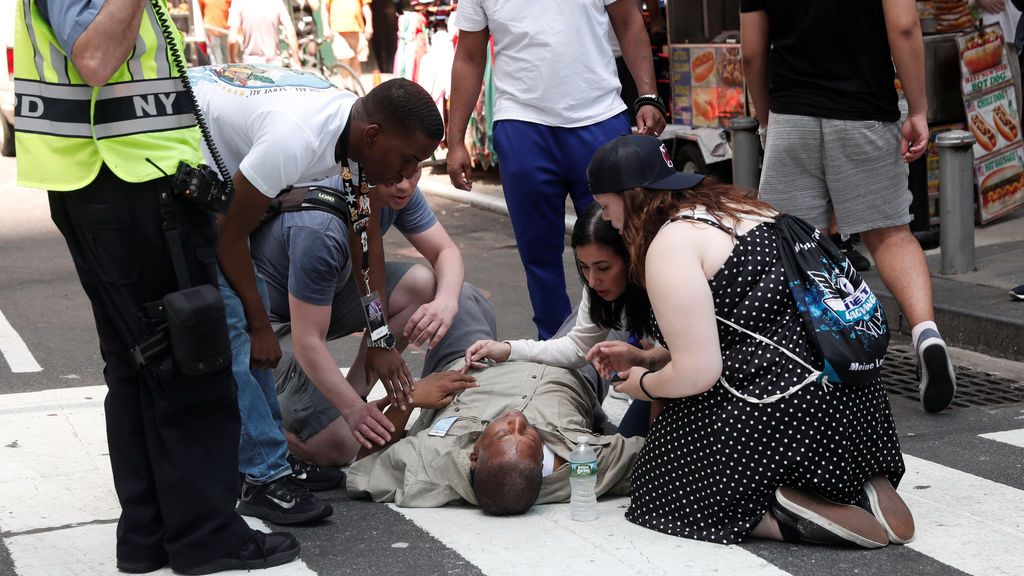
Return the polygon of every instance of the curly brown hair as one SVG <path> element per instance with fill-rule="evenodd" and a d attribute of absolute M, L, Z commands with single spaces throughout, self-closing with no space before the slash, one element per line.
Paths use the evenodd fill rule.
<path fill-rule="evenodd" d="M 643 188 L 635 188 L 622 192 L 624 207 L 622 235 L 630 255 L 630 278 L 639 285 L 645 287 L 645 258 L 649 246 L 665 222 L 683 210 L 702 206 L 715 220 L 737 219 L 740 215 L 771 215 L 776 211 L 771 205 L 756 198 L 755 191 L 737 188 L 708 177 L 695 187 L 683 190 L 655 190 Z"/>

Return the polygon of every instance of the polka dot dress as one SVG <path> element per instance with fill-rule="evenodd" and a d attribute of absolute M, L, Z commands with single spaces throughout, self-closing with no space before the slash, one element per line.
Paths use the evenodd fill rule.
<path fill-rule="evenodd" d="M 726 544 L 741 542 L 766 514 L 776 487 L 787 486 L 814 491 L 836 502 L 854 503 L 862 499 L 865 480 L 884 472 L 895 486 L 905 470 L 891 409 L 880 380 L 864 387 L 853 388 L 836 385 L 827 391 L 815 382 L 774 403 L 759 405 L 742 400 L 718 384 L 704 394 L 670 401 L 657 419 L 635 465 L 632 487 L 632 502 L 625 516 L 633 523 L 668 534 Z M 772 224 L 761 224 L 739 238 L 730 258 L 710 282 L 718 315 L 781 345 L 813 366 L 821 364 L 794 306 L 777 253 Z M 723 357 L 723 376 L 730 385 L 745 395 L 763 398 L 786 391 L 806 379 L 808 371 L 776 349 L 720 323 L 718 327 Z M 654 320 L 654 333 L 661 339 Z"/>

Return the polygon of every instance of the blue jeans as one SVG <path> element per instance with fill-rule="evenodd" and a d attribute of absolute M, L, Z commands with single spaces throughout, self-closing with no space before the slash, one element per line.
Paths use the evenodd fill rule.
<path fill-rule="evenodd" d="M 250 368 L 251 343 L 248 333 L 247 322 L 240 298 L 227 282 L 219 268 L 218 277 L 220 292 L 225 303 L 229 335 L 232 349 L 232 371 L 237 384 L 239 410 L 241 417 L 241 432 L 239 446 L 239 471 L 254 483 L 267 483 L 291 473 L 291 467 L 287 461 L 288 447 L 282 428 L 282 421 L 272 370 L 259 370 Z M 262 277 L 256 274 L 257 286 L 265 306 L 268 306 L 267 288 Z"/>
<path fill-rule="evenodd" d="M 566 290 L 562 255 L 565 244 L 565 202 L 567 196 L 571 196 L 576 213 L 581 213 L 593 200 L 587 184 L 586 168 L 597 149 L 617 136 L 631 133 L 627 116 L 624 112 L 592 125 L 570 128 L 548 126 L 519 120 L 499 120 L 494 124 L 494 144 L 499 160 L 502 185 L 521 260 L 524 266 L 528 289 L 534 313 L 533 319 L 540 339 L 548 339 L 558 330 L 563 321 L 573 310 Z"/>

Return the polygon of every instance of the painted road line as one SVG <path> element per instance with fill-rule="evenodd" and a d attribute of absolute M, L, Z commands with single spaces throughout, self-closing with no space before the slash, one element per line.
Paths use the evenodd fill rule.
<path fill-rule="evenodd" d="M 122 576 L 115 566 L 116 523 L 86 525 L 57 530 L 31 533 L 7 538 L 5 542 L 9 550 L 18 576 Z M 302 561 L 301 554 L 299 559 L 284 565 L 257 572 L 261 576 L 313 576 L 317 575 Z M 245 518 L 251 527 L 265 532 L 269 531 L 268 526 L 257 519 Z M 168 576 L 174 574 L 169 567 L 149 574 Z M 249 574 L 245 571 L 227 571 L 219 574 L 232 575 Z"/>
<path fill-rule="evenodd" d="M 1012 430 L 1000 432 L 983 434 L 979 435 L 980 437 L 997 441 L 1019 447 L 1024 448 L 1024 429 L 1018 429 L 1016 430 Z"/>
<path fill-rule="evenodd" d="M 625 520 L 624 511 L 628 498 L 600 500 L 598 521 L 584 523 L 571 521 L 569 504 L 555 504 L 536 506 L 523 516 L 498 518 L 485 516 L 475 508 L 452 506 L 439 509 L 415 509 L 392 507 L 468 560 L 486 575 L 528 574 L 532 576 L 560 576 L 566 574 L 598 574 L 605 576 L 704 574 L 780 575 L 788 574 L 760 557 L 739 547 L 715 544 L 670 536 L 634 525 Z"/>
<path fill-rule="evenodd" d="M 17 373 L 26 373 L 43 371 L 22 339 L 0 310 L 0 351 L 6 360 L 12 372 Z"/>
<path fill-rule="evenodd" d="M 1024 573 L 1024 556 L 1021 552 L 1021 543 L 1024 539 L 1024 491 L 909 455 L 905 455 L 907 471 L 901 482 L 899 491 L 914 514 L 917 531 L 916 538 L 909 546 L 915 550 L 967 573 L 989 576 L 1019 576 Z"/>

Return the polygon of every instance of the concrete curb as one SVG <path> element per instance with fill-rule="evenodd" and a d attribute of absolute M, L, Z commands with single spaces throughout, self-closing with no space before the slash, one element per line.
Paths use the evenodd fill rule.
<path fill-rule="evenodd" d="M 449 184 L 444 184 L 424 178 L 419 181 L 419 188 L 426 194 L 465 204 L 506 216 L 509 214 L 506 203 L 502 198 L 478 192 L 460 190 Z M 565 231 L 567 235 L 571 234 L 577 218 L 573 215 L 565 215 Z"/>
<path fill-rule="evenodd" d="M 1018 362 L 1024 361 L 1024 344 L 1019 336 L 1024 333 L 1024 323 L 1020 316 L 1021 304 L 1011 300 L 1005 290 L 989 286 L 977 285 L 966 286 L 964 283 L 933 275 L 931 279 L 936 323 L 944 339 L 948 345 Z M 875 292 L 887 313 L 890 330 L 903 332 L 909 337 L 911 328 L 905 320 L 895 299 L 882 282 L 875 270 L 860 273 Z"/>

